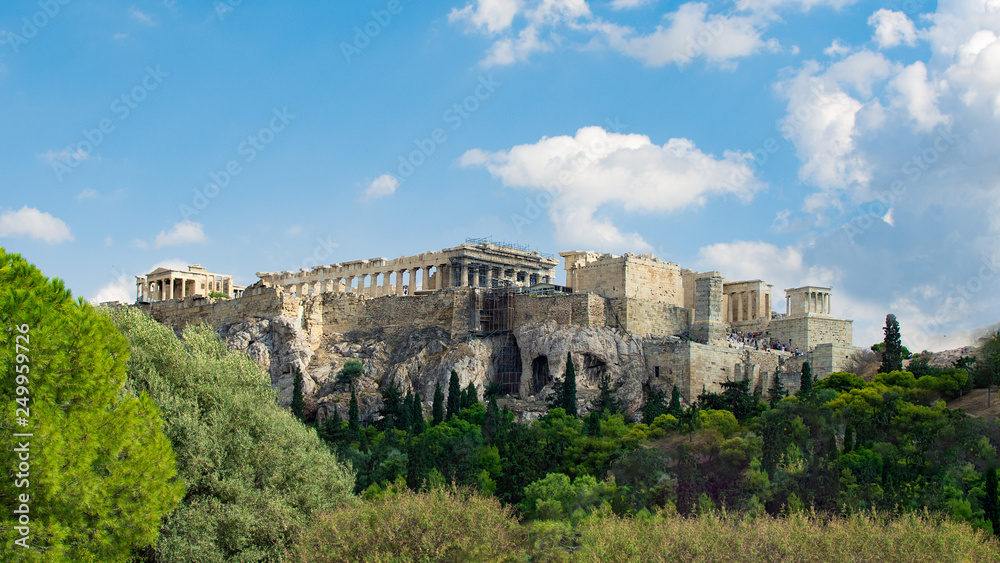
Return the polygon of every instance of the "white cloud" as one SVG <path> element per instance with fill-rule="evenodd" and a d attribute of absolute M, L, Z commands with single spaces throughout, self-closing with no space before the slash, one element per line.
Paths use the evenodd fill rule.
<path fill-rule="evenodd" d="M 661 66 L 672 63 L 682 67 L 701 56 L 712 63 L 728 67 L 733 59 L 744 57 L 765 49 L 773 51 L 780 49 L 776 41 L 764 41 L 761 37 L 764 21 L 752 15 L 737 15 L 707 14 L 707 4 L 696 2 L 682 4 L 675 12 L 665 15 L 670 25 L 657 27 L 655 31 L 647 35 L 637 34 L 634 29 L 608 24 L 594 26 L 603 32 L 612 48 L 639 60 L 648 66 Z"/>
<path fill-rule="evenodd" d="M 154 241 L 154 247 L 159 248 L 166 246 L 171 246 L 195 243 L 203 243 L 207 240 L 204 234 L 202 224 L 186 220 L 175 224 L 169 231 L 161 231 L 156 237 Z"/>
<path fill-rule="evenodd" d="M 464 21 L 477 29 L 485 29 L 488 33 L 493 34 L 509 28 L 514 18 L 522 8 L 523 4 L 522 0 L 477 0 L 475 6 L 471 2 L 462 9 L 453 8 L 448 17 L 449 23 Z"/>
<path fill-rule="evenodd" d="M 129 11 L 129 16 L 140 23 L 145 25 L 152 26 L 156 25 L 156 23 L 152 16 L 141 11 L 133 5 Z"/>
<path fill-rule="evenodd" d="M 942 115 L 937 106 L 937 95 L 932 84 L 928 82 L 927 70 L 923 62 L 918 61 L 906 67 L 891 81 L 890 86 L 898 95 L 895 101 L 905 108 L 909 115 L 916 123 L 918 129 L 928 133 L 938 125 L 946 123 L 950 120 Z"/>
<path fill-rule="evenodd" d="M 651 246 L 637 233 L 624 233 L 600 212 L 606 206 L 617 206 L 628 212 L 669 212 L 702 205 L 712 196 L 732 195 L 746 201 L 762 186 L 749 167 L 751 156 L 729 151 L 721 158 L 702 152 L 689 139 L 673 138 L 660 147 L 644 135 L 611 133 L 600 127 L 584 127 L 573 136 L 544 137 L 536 143 L 516 146 L 507 151 L 487 152 L 477 149 L 466 152 L 459 161 L 462 166 L 483 166 L 505 185 L 542 191 L 536 199 L 548 208 L 548 214 L 555 226 L 557 239 L 562 243 L 614 250 L 648 250 Z M 512 220 L 519 229 L 533 218 L 533 212 L 528 211 L 523 215 L 512 216 Z"/>
<path fill-rule="evenodd" d="M 120 275 L 98 290 L 97 294 L 89 301 L 93 304 L 116 301 L 124 303 L 130 303 L 135 301 L 136 289 L 136 284 L 134 279 L 128 279 L 124 275 Z"/>
<path fill-rule="evenodd" d="M 46 164 L 51 165 L 57 163 L 67 164 L 73 161 L 85 161 L 90 159 L 91 155 L 78 147 L 75 151 L 71 152 L 65 149 L 59 151 L 49 150 L 41 154 L 37 155 L 40 160 Z"/>
<path fill-rule="evenodd" d="M 303 229 L 301 225 L 297 224 L 288 228 L 285 232 L 286 236 L 294 237 L 302 233 Z"/>
<path fill-rule="evenodd" d="M 822 52 L 827 55 L 833 57 L 841 57 L 850 53 L 851 49 L 850 47 L 842 44 L 838 38 L 832 42 L 833 43 Z"/>
<path fill-rule="evenodd" d="M 388 174 L 384 174 L 374 179 L 364 191 L 363 198 L 368 201 L 392 195 L 400 185 L 399 181 L 393 176 Z"/>
<path fill-rule="evenodd" d="M 87 188 L 77 195 L 76 199 L 80 200 L 87 199 L 93 199 L 98 197 L 98 192 L 91 188 Z"/>
<path fill-rule="evenodd" d="M 868 20 L 868 25 L 875 27 L 874 38 L 880 48 L 891 48 L 903 44 L 913 47 L 916 43 L 917 33 L 914 25 L 904 12 L 894 11 L 882 8 L 875 12 Z"/>
<path fill-rule="evenodd" d="M 114 241 L 113 237 L 109 236 L 107 236 L 104 241 L 104 243 L 106 247 L 110 247 L 114 245 Z"/>
<path fill-rule="evenodd" d="M 73 241 L 74 237 L 66 223 L 46 212 L 24 206 L 19 211 L 7 210 L 0 214 L 0 238 L 9 237 L 26 236 L 43 241 L 49 244 L 56 244 L 67 241 Z"/>
<path fill-rule="evenodd" d="M 855 4 L 858 0 L 738 0 L 736 4 L 739 10 L 765 12 L 772 12 L 785 9 L 806 12 L 815 7 L 828 7 L 839 10 L 844 7 Z"/>
<path fill-rule="evenodd" d="M 650 4 L 656 0 L 612 0 L 610 5 L 612 9 L 617 10 L 631 9 L 641 7 Z"/>

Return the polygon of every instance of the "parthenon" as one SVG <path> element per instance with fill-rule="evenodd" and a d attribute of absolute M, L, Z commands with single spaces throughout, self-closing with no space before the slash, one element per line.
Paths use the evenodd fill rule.
<path fill-rule="evenodd" d="M 351 293 L 368 297 L 413 295 L 417 292 L 455 287 L 492 287 L 501 283 L 521 287 L 554 282 L 558 260 L 513 244 L 492 242 L 484 239 L 470 239 L 462 245 L 452 248 L 393 259 L 376 258 L 338 263 L 296 271 L 260 272 L 256 274 L 265 286 L 279 286 L 298 296 L 328 292 Z"/>

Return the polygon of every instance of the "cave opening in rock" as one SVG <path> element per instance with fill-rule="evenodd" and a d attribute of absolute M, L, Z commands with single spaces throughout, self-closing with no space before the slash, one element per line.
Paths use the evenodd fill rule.
<path fill-rule="evenodd" d="M 553 381 L 549 368 L 548 356 L 542 355 L 535 358 L 532 362 L 532 394 L 537 394 L 546 385 Z"/>
<path fill-rule="evenodd" d="M 608 372 L 608 367 L 605 361 L 595 355 L 588 353 L 583 353 L 582 380 L 589 385 L 598 385 Z"/>

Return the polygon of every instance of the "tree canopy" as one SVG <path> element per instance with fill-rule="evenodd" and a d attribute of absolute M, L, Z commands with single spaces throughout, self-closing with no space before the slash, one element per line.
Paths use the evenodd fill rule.
<path fill-rule="evenodd" d="M 129 359 L 128 343 L 107 319 L 82 300 L 75 300 L 60 280 L 50 280 L 20 256 L 0 250 L 0 370 L 2 377 L 2 432 L 0 436 L 0 459 L 5 475 L 0 481 L 0 536 L 5 560 L 33 561 L 129 561 L 133 551 L 155 543 L 162 517 L 175 508 L 183 493 L 183 483 L 178 480 L 176 458 L 164 433 L 161 413 L 149 395 L 126 386 L 126 363 Z M 25 535 L 14 526 L 24 526 Z"/>

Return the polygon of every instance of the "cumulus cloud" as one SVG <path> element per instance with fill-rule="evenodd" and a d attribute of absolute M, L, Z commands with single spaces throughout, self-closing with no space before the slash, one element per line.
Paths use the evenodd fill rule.
<path fill-rule="evenodd" d="M 80 200 L 87 199 L 93 199 L 98 197 L 98 192 L 91 188 L 87 188 L 77 195 L 76 199 Z"/>
<path fill-rule="evenodd" d="M 384 174 L 374 179 L 364 191 L 363 198 L 368 201 L 392 195 L 400 185 L 398 180 L 390 174 Z"/>
<path fill-rule="evenodd" d="M 179 245 L 197 243 L 205 243 L 207 239 L 204 233 L 202 224 L 192 221 L 186 220 L 175 224 L 169 231 L 161 231 L 156 237 L 153 244 L 157 248 Z"/>
<path fill-rule="evenodd" d="M 612 48 L 639 60 L 648 66 L 661 66 L 672 63 L 682 67 L 701 56 L 711 63 L 726 66 L 735 59 L 748 56 L 764 49 L 775 51 L 780 48 L 776 40 L 764 41 L 761 37 L 764 20 L 752 15 L 737 15 L 707 14 L 708 6 L 703 3 L 690 2 L 682 5 L 674 12 L 666 15 L 669 25 L 657 27 L 652 33 L 643 35 L 630 28 L 609 24 L 602 24 L 593 26 L 603 32 Z"/>
<path fill-rule="evenodd" d="M 37 209 L 24 206 L 18 212 L 9 209 L 0 214 L 0 238 L 25 236 L 43 241 L 49 244 L 56 244 L 67 241 L 73 241 L 74 237 L 66 223 L 46 212 L 42 212 Z"/>
<path fill-rule="evenodd" d="M 129 9 L 129 16 L 136 21 L 143 24 L 148 26 L 152 26 L 156 25 L 154 18 L 149 14 L 143 12 L 134 6 Z"/>
<path fill-rule="evenodd" d="M 905 13 L 882 8 L 875 12 L 868 20 L 868 24 L 875 28 L 873 39 L 877 42 L 880 48 L 888 48 L 895 47 L 901 44 L 912 46 L 916 44 L 917 36 L 915 26 Z"/>
<path fill-rule="evenodd" d="M 706 2 L 689 2 L 682 4 L 674 11 L 663 15 L 664 22 L 650 30 L 638 29 L 594 16 L 585 0 L 476 0 L 460 8 L 453 8 L 447 17 L 450 23 L 463 26 L 466 32 L 484 34 L 492 39 L 482 62 L 483 66 L 508 65 L 528 60 L 532 54 L 552 50 L 575 39 L 580 38 L 579 46 L 609 48 L 634 58 L 649 66 L 672 64 L 683 66 L 700 57 L 720 67 L 733 67 L 735 60 L 762 51 L 779 51 L 780 46 L 776 39 L 763 39 L 762 34 L 771 23 L 777 20 L 770 7 L 762 11 L 752 4 L 730 13 L 710 13 Z M 650 4 L 650 0 L 614 0 L 610 7 L 616 11 Z"/>
<path fill-rule="evenodd" d="M 622 250 L 648 250 L 651 246 L 637 233 L 623 233 L 601 210 L 607 206 L 614 206 L 628 212 L 672 212 L 702 205 L 711 197 L 729 194 L 747 202 L 762 185 L 753 174 L 750 155 L 736 152 L 726 152 L 721 158 L 701 151 L 689 139 L 673 138 L 661 146 L 654 143 L 645 135 L 611 133 L 600 127 L 583 127 L 573 136 L 544 137 L 536 143 L 519 145 L 507 150 L 488 152 L 477 149 L 466 152 L 460 159 L 460 165 L 484 167 L 505 185 L 543 192 L 536 199 L 545 207 L 556 229 L 557 239 L 566 244 Z M 531 211 L 511 217 L 518 229 L 533 218 Z"/>
<path fill-rule="evenodd" d="M 738 0 L 737 7 L 742 10 L 746 10 L 762 12 L 772 12 L 780 10 L 787 10 L 803 12 L 807 12 L 816 7 L 827 7 L 836 9 L 840 9 L 853 4 L 858 0 Z"/>

